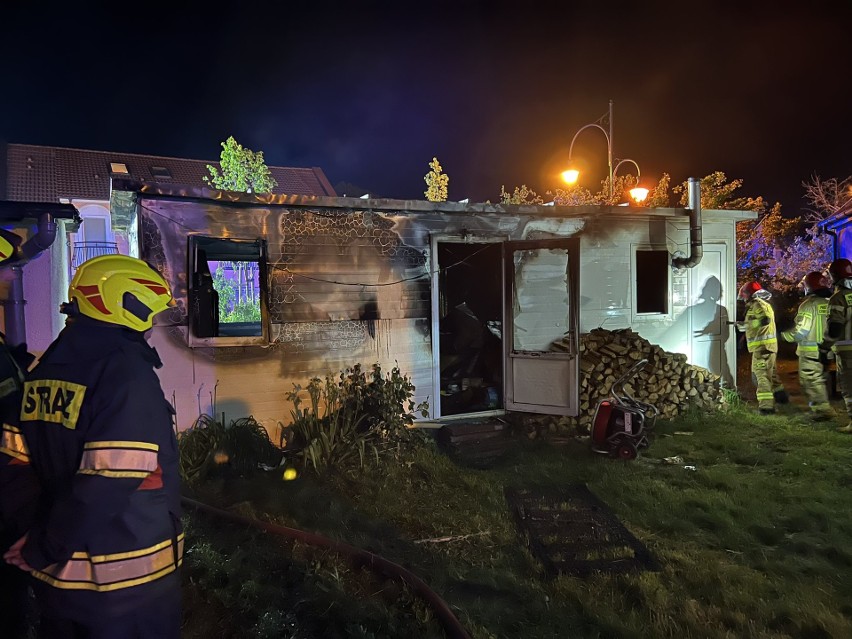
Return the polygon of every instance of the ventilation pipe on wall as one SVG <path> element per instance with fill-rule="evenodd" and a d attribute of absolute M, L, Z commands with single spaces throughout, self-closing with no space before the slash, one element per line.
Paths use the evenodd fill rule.
<path fill-rule="evenodd" d="M 701 207 L 700 184 L 698 179 L 689 177 L 688 180 L 688 200 L 690 227 L 690 254 L 687 258 L 677 254 L 672 260 L 672 266 L 678 269 L 691 268 L 699 264 L 703 256 Z"/>
<path fill-rule="evenodd" d="M 837 231 L 833 229 L 824 228 L 824 232 L 832 238 L 832 259 L 835 260 L 840 258 L 839 249 L 839 237 Z"/>
<path fill-rule="evenodd" d="M 9 288 L 9 297 L 3 301 L 5 318 L 6 340 L 9 345 L 13 346 L 26 343 L 26 328 L 24 307 L 26 303 L 24 299 L 23 280 L 23 265 L 51 246 L 56 238 L 57 224 L 53 217 L 50 213 L 42 213 L 39 217 L 36 231 L 20 248 L 23 261 L 9 268 L 12 275 Z"/>

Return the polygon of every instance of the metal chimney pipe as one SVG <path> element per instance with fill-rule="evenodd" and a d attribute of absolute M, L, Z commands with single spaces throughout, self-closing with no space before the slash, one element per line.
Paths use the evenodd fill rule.
<path fill-rule="evenodd" d="M 688 200 L 690 227 L 690 255 L 687 257 L 675 257 L 672 261 L 672 266 L 679 269 L 686 268 L 691 268 L 699 264 L 703 256 L 702 224 L 701 209 L 700 183 L 698 179 L 690 177 L 687 184 L 688 188 L 687 194 Z"/>

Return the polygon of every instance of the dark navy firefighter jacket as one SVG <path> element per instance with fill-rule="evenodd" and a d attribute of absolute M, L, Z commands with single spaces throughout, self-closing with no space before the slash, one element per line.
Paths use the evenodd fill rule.
<path fill-rule="evenodd" d="M 32 569 L 37 596 L 51 615 L 80 620 L 121 615 L 160 596 L 179 596 L 178 567 L 181 563 L 183 536 L 180 525 L 180 503 L 177 447 L 172 418 L 173 413 L 154 370 L 162 362 L 140 333 L 78 317 L 65 328 L 25 380 L 19 426 L 4 424 L 0 452 L 23 471 L 28 464 L 40 495 L 22 555 Z"/>

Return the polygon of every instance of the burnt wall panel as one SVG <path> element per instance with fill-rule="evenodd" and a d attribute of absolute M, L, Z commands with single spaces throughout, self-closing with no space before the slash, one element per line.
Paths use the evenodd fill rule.
<path fill-rule="evenodd" d="M 278 255 L 269 257 L 272 264 L 270 313 L 273 322 L 397 319 L 429 317 L 429 287 L 426 246 L 408 246 L 395 230 L 397 216 L 358 211 L 331 214 L 323 211 L 290 211 L 279 218 L 281 241 Z"/>

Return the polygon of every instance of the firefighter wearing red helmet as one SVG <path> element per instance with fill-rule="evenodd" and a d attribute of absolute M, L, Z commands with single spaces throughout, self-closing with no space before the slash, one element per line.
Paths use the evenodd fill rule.
<path fill-rule="evenodd" d="M 810 272 L 803 279 L 803 286 L 806 297 L 799 306 L 793 330 L 781 333 L 785 340 L 798 343 L 796 352 L 799 360 L 799 377 L 800 385 L 809 402 L 811 417 L 814 421 L 826 421 L 835 416 L 829 402 L 827 391 L 827 379 L 825 367 L 829 345 L 826 341 L 828 337 L 829 298 L 832 294 L 831 282 L 827 276 L 820 272 Z"/>
<path fill-rule="evenodd" d="M 3 431 L 1 454 L 13 458 L 20 469 L 29 469 L 38 493 L 38 507 L 24 528 L 28 531 L 3 554 L 4 561 L 30 573 L 40 612 L 39 636 L 136 639 L 151 638 L 177 639 L 180 632 L 180 585 L 178 569 L 181 562 L 183 538 L 180 522 L 178 459 L 171 410 L 154 369 L 162 364 L 144 336 L 155 316 L 173 304 L 169 286 L 160 274 L 140 259 L 109 254 L 86 261 L 77 269 L 69 289 L 70 303 L 64 306 L 71 319 L 25 379 L 18 426 Z"/>
<path fill-rule="evenodd" d="M 777 372 L 776 359 L 778 351 L 774 310 L 768 301 L 771 297 L 771 293 L 763 288 L 758 282 L 752 281 L 743 285 L 738 294 L 738 299 L 746 303 L 745 321 L 737 323 L 737 328 L 745 333 L 748 352 L 752 354 L 751 371 L 756 384 L 756 394 L 759 411 L 763 414 L 771 414 L 775 412 L 775 403 L 788 403 L 788 396 Z"/>
<path fill-rule="evenodd" d="M 846 411 L 850 418 L 850 423 L 837 429 L 841 432 L 852 433 L 852 262 L 846 258 L 840 258 L 833 261 L 830 265 L 828 271 L 834 285 L 834 291 L 829 301 L 829 320 L 828 329 L 829 337 L 833 342 L 832 349 L 835 354 L 838 381 L 845 403 Z"/>

